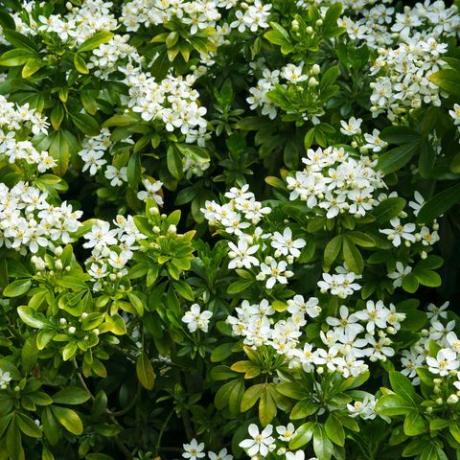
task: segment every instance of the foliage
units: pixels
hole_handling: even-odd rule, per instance
[[[172,458],[229,460],[233,458],[375,460],[406,458],[438,460],[460,459],[460,331],[456,305],[459,296],[460,110],[459,2],[426,1],[412,6],[393,0],[113,0],[4,1],[0,7],[0,460],[83,458],[90,460]]]

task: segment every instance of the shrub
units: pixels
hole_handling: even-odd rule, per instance
[[[454,307],[458,297],[460,170],[459,138],[460,100],[459,2],[427,1],[410,6],[399,1],[345,0],[113,0],[30,1],[4,0],[0,12],[0,460],[83,458],[90,460],[174,458],[224,460],[235,458],[374,460],[405,458],[440,460],[460,458],[460,352],[459,319]]]

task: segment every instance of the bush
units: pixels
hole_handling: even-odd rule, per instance
[[[460,322],[454,307],[459,298],[460,106],[460,5],[428,0],[411,6],[392,0],[172,0],[71,0],[33,1],[3,0],[0,13],[0,460],[83,458],[90,460],[173,458],[223,460],[235,458],[373,460],[412,458],[423,460],[460,459]]]

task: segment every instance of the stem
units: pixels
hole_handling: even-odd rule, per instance
[[[159,433],[158,439],[156,443],[155,449],[155,453],[158,455],[160,449],[161,440],[165,430],[173,414],[173,411],[171,411],[163,424]],[[169,449],[167,448],[161,448],[163,450]]]
[[[84,388],[88,393],[93,401],[95,400],[95,396],[93,394],[90,390],[83,376],[79,370],[75,357],[72,362],[77,372],[77,375],[81,383]],[[126,459],[132,459],[132,454],[119,438],[115,436],[114,440],[117,446],[124,455]],[[123,428],[114,416],[112,412],[106,409],[106,413],[111,421],[116,425]]]

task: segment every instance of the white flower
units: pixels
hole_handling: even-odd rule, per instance
[[[454,123],[456,126],[460,126],[460,105],[458,104],[454,104],[453,110],[449,110],[449,115],[451,116],[454,121]]]
[[[417,216],[420,210],[425,203],[425,201],[422,195],[417,191],[415,191],[414,194],[414,201],[409,201],[409,207],[413,209],[414,215]]]
[[[446,319],[447,317],[447,310],[449,306],[449,302],[448,301],[444,303],[439,307],[438,307],[431,303],[427,306],[427,310],[426,314],[428,318],[429,319],[433,321],[439,320],[437,319],[440,318]]]
[[[412,272],[412,267],[403,265],[402,262],[398,261],[397,263],[396,261],[396,269],[394,272],[388,273],[387,277],[393,280],[393,285],[395,288],[400,287],[402,286],[403,278]]]
[[[189,444],[183,444],[184,453],[183,451],[182,456],[182,457],[186,459],[193,460],[197,460],[197,459],[205,457],[204,447],[204,443],[203,442],[198,444],[197,440],[193,438]]]
[[[239,446],[245,450],[250,457],[253,457],[259,454],[264,457],[271,451],[273,444],[274,446],[275,439],[271,436],[273,431],[273,426],[269,424],[264,428],[262,432],[259,432],[259,429],[256,424],[250,424],[248,428],[248,432],[252,439],[246,439],[239,443]]]
[[[425,361],[425,357],[421,354],[417,354],[409,350],[402,350],[401,364],[404,368],[400,372],[410,378],[414,379],[413,382],[414,384],[419,383],[419,379],[417,375],[416,369],[423,366]]]
[[[138,192],[137,196],[139,200],[145,201],[150,198],[154,200],[159,206],[163,206],[163,200],[162,195],[158,193],[163,185],[164,184],[160,181],[152,179],[143,179],[142,182],[146,190],[147,191],[142,191]]]
[[[108,165],[105,172],[105,176],[110,182],[111,186],[115,187],[116,186],[120,186],[124,183],[122,182],[127,182],[127,168],[123,167],[119,169],[111,165]]]
[[[193,304],[190,309],[185,314],[182,318],[182,321],[187,324],[188,329],[192,333],[198,330],[200,330],[204,332],[208,332],[209,321],[212,316],[212,312],[205,310],[201,312],[201,307],[197,304]]]
[[[10,373],[1,369],[0,370],[0,389],[6,389],[10,381],[12,380],[11,377]]]
[[[286,256],[291,255],[296,258],[300,256],[300,251],[306,244],[305,240],[301,239],[292,240],[292,232],[290,228],[286,228],[283,233],[275,232],[272,237],[271,246],[277,250],[275,256],[281,255]]]
[[[372,133],[373,134],[364,134],[364,137],[367,143],[363,146],[366,148],[376,153],[380,152],[383,149],[388,145],[387,142],[383,141],[380,137],[380,131],[376,129],[374,129]]]
[[[366,394],[362,401],[355,401],[352,405],[351,403],[347,404],[347,408],[350,416],[354,418],[358,416],[365,420],[371,420],[376,418],[375,408],[376,402],[374,396],[370,394]]]
[[[208,452],[208,454],[209,460],[232,460],[233,458],[233,456],[232,455],[228,453],[226,448],[222,448],[217,454],[211,451]]]
[[[439,374],[440,376],[444,376],[448,375],[450,371],[453,371],[458,369],[460,365],[460,361],[457,360],[457,356],[455,352],[450,349],[445,348],[438,351],[436,358],[428,356],[426,359],[427,364],[429,367],[429,371],[433,374]]]
[[[323,280],[318,281],[317,285],[323,293],[330,291],[330,294],[335,295],[341,298],[345,298],[351,295],[356,291],[360,290],[361,286],[357,283],[354,282],[361,277],[352,272],[342,273],[334,274],[324,273],[322,274]]]
[[[304,451],[300,450],[295,451],[297,452],[286,452],[286,460],[305,460],[305,455]]]
[[[92,248],[101,249],[108,246],[117,244],[116,236],[117,230],[110,230],[110,223],[103,221],[99,221],[91,227],[91,231],[85,234],[84,238],[88,240],[82,247],[88,248]]]
[[[328,317],[326,319],[327,324],[334,327],[334,331],[338,336],[340,340],[346,341],[353,340],[358,334],[364,330],[364,327],[360,324],[358,324],[359,319],[357,315],[353,314],[350,315],[347,306],[341,305],[339,311],[340,318]]]
[[[240,268],[244,267],[249,269],[253,266],[259,266],[259,260],[253,256],[259,249],[259,245],[255,245],[249,246],[248,241],[244,239],[240,239],[236,245],[231,242],[227,242],[230,250],[228,255],[231,260],[228,265],[228,269]]]
[[[354,315],[361,320],[366,322],[366,329],[370,334],[374,334],[376,327],[382,329],[386,328],[388,314],[388,310],[385,306],[381,300],[374,302],[370,300],[366,303],[366,310],[357,311]]]
[[[399,218],[394,218],[389,221],[393,228],[389,229],[378,230],[382,233],[387,235],[387,237],[392,243],[396,247],[400,247],[402,240],[404,240],[410,243],[414,243],[416,241],[416,237],[413,234],[416,228],[415,224],[411,223],[403,224],[402,225]]]
[[[355,117],[351,117],[348,122],[341,120],[340,124],[342,126],[340,130],[342,134],[349,136],[358,135],[356,134],[361,134],[361,129],[362,119],[356,119]]]
[[[266,289],[272,289],[277,282],[281,284],[287,284],[287,279],[293,276],[293,272],[287,270],[287,263],[284,261],[277,261],[273,259],[271,260],[266,260],[266,263],[262,263],[260,266],[261,272],[257,275],[257,279],[263,280],[267,278],[266,283]]]
[[[279,439],[282,441],[288,442],[294,437],[295,433],[295,429],[294,424],[290,423],[286,426],[280,426],[276,427],[276,430],[279,436]]]

